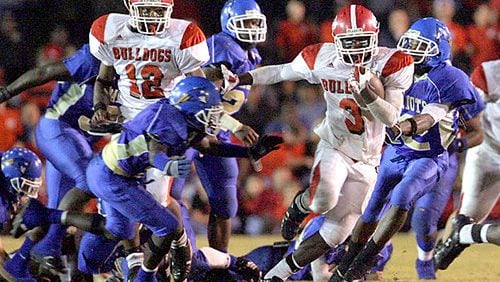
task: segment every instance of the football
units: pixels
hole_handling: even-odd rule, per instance
[[[381,98],[384,99],[385,97],[385,89],[383,84],[379,77],[375,75],[372,75],[371,79],[368,82],[366,86],[367,91],[368,91],[375,94]]]

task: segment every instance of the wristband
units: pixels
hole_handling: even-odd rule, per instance
[[[5,87],[4,87],[0,89],[0,95],[3,96],[5,101],[11,98],[12,96],[11,92]]]
[[[97,102],[99,103],[95,104],[93,108],[94,112],[98,111],[99,110],[107,110],[107,106],[106,104],[102,102]]]
[[[243,126],[243,124],[233,117],[226,113],[224,113],[220,119],[221,127],[226,129],[234,133],[240,130]]]
[[[409,134],[405,134],[408,136],[414,136],[416,134],[417,130],[417,125],[416,121],[412,118],[409,118],[406,120],[410,123],[411,129]]]

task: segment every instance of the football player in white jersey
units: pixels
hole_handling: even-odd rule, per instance
[[[123,0],[129,11],[129,15],[117,14],[108,14],[96,19],[92,25],[89,37],[89,42],[92,54],[101,61],[101,65],[94,89],[94,115],[92,119],[93,124],[105,123],[108,118],[107,108],[109,101],[106,90],[112,86],[114,78],[118,76],[117,85],[120,92],[117,99],[122,114],[126,121],[130,120],[146,107],[162,98],[170,96],[171,90],[179,79],[185,76],[206,76],[201,68],[210,58],[204,33],[196,24],[186,20],[171,18],[174,3],[173,0]],[[155,180],[146,185],[147,190],[162,204],[169,203],[169,207],[182,223],[180,209],[177,202],[169,199],[170,178],[157,169],[147,169],[147,181]],[[251,145],[257,140],[258,136],[252,129],[244,125],[234,134]],[[173,256],[173,268],[180,267],[189,267],[189,262],[177,264]],[[129,266],[140,266],[139,260],[136,264],[129,261]],[[226,122],[235,121],[230,116],[226,115]],[[186,271],[177,271],[178,274]],[[191,247],[187,244],[186,249]],[[136,256],[132,253],[130,257]]]
[[[332,28],[334,43],[322,43],[306,47],[291,63],[263,67],[236,77],[224,70],[225,76],[224,88],[228,89],[239,84],[272,84],[286,80],[298,80],[305,79],[311,83],[322,85],[327,106],[326,117],[314,131],[321,139],[316,150],[309,188],[297,194],[287,211],[281,227],[283,238],[290,240],[295,237],[302,221],[311,212],[326,214],[326,219],[320,230],[302,243],[296,251],[280,262],[266,274],[265,279],[285,279],[304,266],[310,263],[331,248],[344,241],[351,231],[364,206],[377,178],[376,167],[379,163],[386,125],[390,127],[397,122],[402,106],[403,92],[412,84],[413,70],[413,58],[397,50],[377,46],[378,42],[379,23],[371,11],[361,5],[349,5],[340,10],[333,22]]]
[[[437,246],[434,257],[437,269],[446,269],[451,263],[469,244],[462,244],[459,240],[459,231],[465,225],[472,223],[482,223],[494,207],[500,195],[500,79],[500,60],[484,62],[474,70],[471,76],[471,81],[481,95],[486,105],[482,118],[482,124],[484,132],[484,139],[481,144],[468,150],[463,173],[461,202],[457,217],[454,221],[452,233],[443,243]],[[487,232],[487,227],[478,231],[478,236],[485,237]]]

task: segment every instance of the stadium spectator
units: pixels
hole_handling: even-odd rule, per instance
[[[288,2],[286,9],[287,19],[280,22],[276,34],[276,47],[278,51],[279,59],[283,61],[292,61],[298,53],[306,46],[318,42],[318,32],[316,27],[305,19],[306,12],[306,8],[303,2],[296,0],[292,0]]]
[[[404,32],[409,29],[410,23],[410,18],[407,11],[404,9],[396,9],[391,11],[388,17],[388,29],[381,30],[380,39],[380,45],[386,47],[395,48],[399,39]]]
[[[447,25],[452,35],[452,41],[451,48],[452,56],[454,65],[466,71],[470,71],[469,66],[469,59],[466,53],[467,41],[467,33],[465,28],[460,24],[453,19],[456,13],[456,2],[453,0],[434,0],[433,5],[433,15],[438,19]]]
[[[17,142],[18,138],[23,132],[23,128],[21,120],[21,114],[19,110],[8,106],[7,103],[2,103],[0,106],[0,132],[2,132],[2,138],[0,138],[0,151],[5,151],[14,146]]]
[[[474,24],[467,27],[467,31],[471,47],[469,50],[471,57],[472,68],[479,66],[483,62],[500,58],[500,43],[499,37],[500,33],[497,18],[497,11],[493,9],[486,3],[480,5],[474,12]]]
[[[10,13],[5,13],[0,20],[0,64],[0,68],[5,71],[5,75],[4,79],[7,84],[11,82],[25,71],[29,67],[31,55],[29,54],[29,50],[31,50],[31,46],[26,43],[26,39],[20,31],[18,23],[15,17]]]

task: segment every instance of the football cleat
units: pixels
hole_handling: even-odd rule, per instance
[[[279,277],[275,276],[271,277],[273,278],[264,278],[259,281],[263,282],[283,282],[284,280]]]
[[[171,273],[173,278],[176,282],[180,281],[184,281],[186,280],[191,269],[192,257],[192,252],[191,245],[188,238],[185,244],[177,245],[172,244],[170,251],[171,259]]]
[[[261,272],[258,266],[252,261],[246,258],[242,257],[238,257],[235,264],[234,271],[244,277],[246,281],[255,282],[259,281],[261,277]]]
[[[434,262],[432,259],[427,261],[422,261],[418,259],[416,261],[416,268],[419,280],[434,280],[436,279]]]
[[[282,219],[280,229],[282,237],[286,240],[290,241],[294,239],[298,235],[300,228],[300,226],[303,221],[308,215],[310,213],[303,213],[298,207],[296,203],[296,199],[303,194],[305,190],[298,192],[292,201],[285,214],[284,218]]]
[[[451,235],[441,244],[436,247],[434,255],[434,263],[436,268],[442,270],[447,269],[450,264],[458,257],[462,251],[470,245],[464,244],[459,243],[459,231],[464,225],[472,223],[473,221],[472,219],[464,215],[460,214],[454,221],[453,225],[453,229]]]
[[[48,217],[49,219],[49,209],[48,209],[36,199],[30,198],[28,203],[24,205],[20,212],[16,216],[13,223],[13,227],[11,231],[11,235],[15,237],[13,238],[18,238],[25,233],[30,230],[38,226],[47,225],[49,224]]]
[[[38,266],[36,276],[45,277],[52,279],[57,280],[56,278],[62,278],[67,276],[69,271],[67,266],[60,257],[46,256],[37,255],[37,254],[31,251],[30,255],[32,263]],[[59,279],[62,280],[64,279]]]

